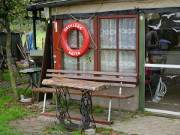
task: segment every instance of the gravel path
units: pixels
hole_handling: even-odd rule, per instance
[[[136,115],[136,116],[125,121],[119,120],[120,115],[115,121],[114,119],[114,124],[110,125],[96,124],[98,128],[99,127],[111,128],[115,131],[121,131],[122,135],[179,135],[180,133],[180,119],[176,119],[163,117],[157,116],[147,116],[143,117],[139,115]],[[40,116],[36,117],[28,116],[25,118],[10,122],[10,126],[15,126],[17,131],[25,131],[25,134],[29,133],[34,134],[44,133],[46,128],[51,128],[53,125],[54,118],[52,117]],[[120,135],[118,134],[112,134],[115,135]]]
[[[1,82],[0,84],[0,88],[11,86],[11,84],[8,80],[8,82]],[[23,77],[17,78],[17,80],[21,80],[28,79],[30,78],[27,76]]]
[[[104,127],[112,128],[117,131],[122,131],[129,134],[147,135],[180,135],[180,119],[174,119],[162,117],[156,116],[148,116],[144,117],[140,116],[137,115],[136,117],[124,122],[118,121],[114,122],[116,123],[110,126],[106,126]]]

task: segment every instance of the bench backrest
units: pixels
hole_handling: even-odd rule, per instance
[[[110,72],[92,71],[84,71],[66,70],[62,70],[48,69],[47,68],[46,77],[59,77],[75,79],[87,80],[94,81],[106,82],[111,83],[112,86],[131,87],[136,87],[137,79],[137,73],[126,73]]]

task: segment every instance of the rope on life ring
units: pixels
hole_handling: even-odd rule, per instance
[[[79,57],[85,54],[87,51],[89,47],[90,43],[90,36],[88,31],[85,25],[79,22],[72,22],[68,24],[63,28],[61,35],[61,40],[62,48],[64,49],[65,53],[69,55],[70,56],[75,57]],[[82,33],[83,37],[83,42],[82,46],[78,49],[74,50],[70,48],[67,41],[68,33],[72,30],[74,29],[78,30]]]

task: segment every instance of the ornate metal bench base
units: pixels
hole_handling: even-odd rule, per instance
[[[68,110],[70,104],[78,104],[80,105],[81,121],[81,125],[78,127],[82,130],[89,129],[87,128],[94,127],[94,128],[96,127],[94,119],[92,113],[92,102],[91,93],[87,91],[82,91],[82,95],[81,100],[71,99],[70,96],[69,92],[67,88],[57,88],[56,91],[56,117],[58,120],[60,124],[69,124],[69,126],[73,125],[73,122],[72,124],[71,119]]]
[[[82,127],[83,129],[87,129],[91,127],[95,127],[94,128],[96,127],[94,119],[92,113],[92,102],[91,93],[87,91],[82,91],[82,96],[80,106],[81,119]],[[92,119],[92,123],[91,121]]]
[[[70,96],[69,92],[67,88],[57,88],[56,91],[56,117],[59,121],[60,124],[65,124],[67,122],[71,123],[71,119],[68,111],[69,103]],[[65,121],[66,120],[68,121]]]

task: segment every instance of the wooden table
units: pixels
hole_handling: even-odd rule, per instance
[[[34,84],[33,75],[41,70],[41,68],[29,68],[27,69],[26,69],[19,71],[21,74],[29,74],[30,78],[30,83],[23,93],[24,94],[27,89],[31,86],[33,87],[31,88],[36,87],[37,87],[35,83]]]
[[[37,87],[35,88],[39,87],[35,85],[37,84],[35,84],[33,79],[33,75],[41,70],[41,68],[30,68],[26,69],[19,71],[19,73],[24,74],[29,74],[30,79],[30,83],[29,84],[22,94],[23,96],[24,94],[28,89],[31,85],[32,87],[30,88]],[[34,94],[32,91],[32,97],[34,101]]]
[[[81,121],[81,127],[83,130],[88,128],[92,126],[92,127],[96,127],[93,116],[92,111],[92,100],[91,96],[92,92],[95,92],[103,90],[110,88],[110,84],[106,83],[97,82],[91,81],[80,80],[63,78],[55,77],[52,78],[48,79],[44,79],[42,83],[44,85],[50,86],[56,88],[56,113],[57,111],[56,116],[61,124],[65,124],[67,122],[71,123],[71,119],[68,110],[68,108],[71,103],[76,103],[80,105]],[[73,99],[71,98],[69,93],[68,88],[76,90],[81,90],[82,94],[82,96],[80,100]]]

